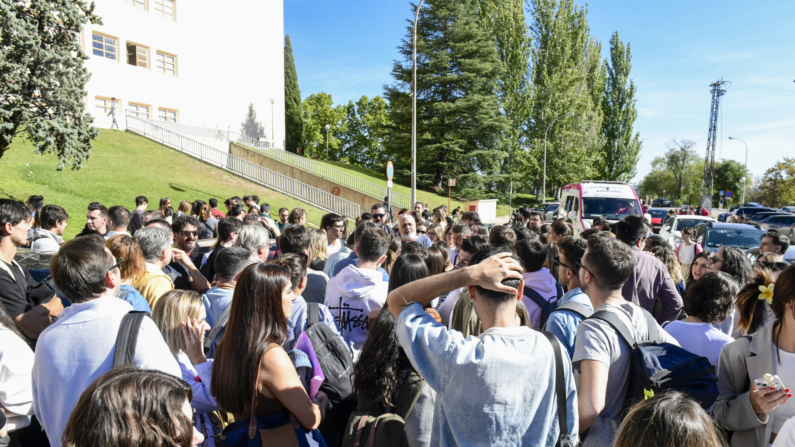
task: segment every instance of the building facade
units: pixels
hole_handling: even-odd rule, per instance
[[[116,97],[118,118],[122,129],[124,114],[131,113],[141,117],[222,129],[239,130],[252,103],[265,132],[265,140],[278,147],[284,147],[285,130],[284,117],[284,54],[283,0],[262,0],[254,2],[231,3],[206,0],[96,0],[96,14],[102,18],[103,25],[87,24],[81,35],[81,44],[89,59],[85,64],[92,75],[87,85],[87,109],[94,115],[96,127],[110,127],[110,99]]]

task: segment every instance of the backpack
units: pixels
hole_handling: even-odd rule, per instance
[[[573,301],[569,301],[556,307],[550,314],[554,312],[561,311],[570,311],[575,313],[580,316],[584,319],[591,317],[594,312],[584,305]]]
[[[345,342],[320,319],[319,304],[312,302],[307,303],[308,320],[305,332],[314,349],[325,378],[320,390],[328,396],[330,404],[322,427],[341,427],[356,404],[353,394],[353,384],[354,370],[352,357],[349,349]]]
[[[647,321],[648,331],[648,341],[637,343],[631,332],[616,314],[603,310],[593,314],[591,317],[607,322],[630,348],[632,357],[630,363],[629,380],[627,394],[622,411],[622,415],[636,402],[652,397],[657,393],[662,393],[672,390],[682,392],[699,403],[706,410],[712,406],[718,397],[717,377],[715,368],[707,358],[696,355],[676,345],[661,342],[661,336],[655,318],[648,311],[642,310]]]
[[[394,400],[395,408],[389,412],[385,412],[385,404],[379,399],[375,400],[370,398],[365,392],[359,392],[357,411],[349,417],[342,440],[342,447],[408,447],[408,441],[405,431],[405,420],[411,412],[426,386],[426,382],[413,371],[406,378],[402,384]]]
[[[204,348],[205,354],[208,359],[212,359],[225,332],[231,309],[231,301],[223,310],[209,333],[204,340]]]
[[[528,286],[524,286],[523,294],[533,301],[542,311],[540,319],[539,328],[543,328],[550,314],[557,308],[558,302],[563,295],[562,285],[558,282],[555,283],[557,295],[555,301],[552,301],[550,296],[549,301],[545,299],[536,291]]]
[[[139,333],[142,322],[147,315],[146,311],[130,311],[123,317],[118,331],[112,367],[113,370],[121,368],[134,366],[134,361]]]

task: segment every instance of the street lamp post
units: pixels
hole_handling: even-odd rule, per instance
[[[738,140],[744,143],[746,149],[745,162],[744,170],[743,185],[743,189],[741,197],[741,206],[745,201],[745,191],[747,187],[747,164],[748,148],[747,143],[743,140],[739,138],[731,137],[730,135],[729,140]]]
[[[326,124],[328,125],[325,125],[325,129],[327,134],[327,142],[326,146],[327,152],[326,160],[327,162],[329,158],[328,155],[328,145],[329,135],[330,125]]]
[[[270,99],[270,102],[272,106],[272,133],[271,131],[272,137],[273,145],[275,148],[275,137],[274,114],[274,105],[275,101],[272,99]]]
[[[570,117],[575,115],[572,111],[568,113],[560,116],[554,119],[548,126],[545,132],[544,141],[544,154],[543,169],[542,192],[541,203],[543,203],[546,196],[545,192],[546,172],[546,165],[547,143],[547,139],[548,131],[557,120],[564,117]]]
[[[412,162],[411,195],[411,203],[413,204],[417,202],[416,193],[416,126],[416,108],[417,72],[416,68],[417,52],[416,48],[417,36],[417,25],[419,12],[424,0],[420,0],[416,10],[414,23],[413,42],[413,61],[412,98],[412,129],[411,140]]]

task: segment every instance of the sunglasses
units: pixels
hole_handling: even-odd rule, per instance
[[[782,262],[773,262],[761,261],[757,261],[755,264],[761,268],[766,268],[770,270],[776,271],[780,271],[788,267],[789,264]]]
[[[427,231],[423,231],[419,230],[416,232],[419,234],[427,234]]]
[[[582,258],[578,258],[575,262],[575,264],[578,268],[583,269],[587,272],[591,274],[592,276],[597,277],[597,275],[596,275],[582,264]]]
[[[119,259],[106,273],[106,274],[109,273],[115,269],[118,268],[120,269],[123,265],[124,263],[124,259]]]
[[[565,264],[560,262],[560,258],[561,257],[557,256],[553,258],[553,261],[555,265],[556,265],[565,267],[573,271],[575,270],[575,269]]]
[[[386,216],[386,214],[372,214],[373,218],[378,218],[378,219],[382,218]]]
[[[181,231],[181,234],[185,237],[191,236],[196,237],[198,236],[198,231]]]

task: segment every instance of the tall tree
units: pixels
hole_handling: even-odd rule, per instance
[[[345,108],[345,126],[347,131],[340,136],[344,161],[369,168],[379,168],[385,166],[387,160],[383,147],[383,142],[386,129],[389,125],[388,105],[384,99],[379,96],[370,99],[365,95],[356,102],[350,101]]]
[[[296,153],[302,138],[304,125],[301,96],[297,77],[297,73],[293,56],[290,38],[287,34],[285,38],[284,59],[285,110],[286,150],[290,152]]]
[[[92,126],[93,118],[87,113],[82,99],[87,95],[85,86],[90,76],[83,63],[88,58],[79,45],[79,35],[85,23],[101,23],[100,18],[94,14],[94,4],[83,1],[3,0],[0,4],[0,76],[2,83],[0,93],[0,158],[8,150],[13,139],[22,133],[36,145],[34,152],[40,154],[55,152],[59,161],[57,169],[61,170],[68,166],[78,170],[90,158],[92,146],[91,142],[98,134],[98,130]]]
[[[256,112],[253,106],[253,103],[250,103],[247,113],[246,117],[241,124],[241,129],[244,134],[252,138],[261,138],[266,136],[266,133],[264,127],[261,123],[257,121]]]
[[[417,36],[417,180],[419,185],[441,190],[449,177],[457,177],[459,193],[472,197],[481,196],[484,192],[495,188],[503,153],[496,149],[501,134],[508,128],[500,111],[495,92],[501,69],[493,41],[477,22],[475,0],[429,0],[420,13]],[[395,82],[384,89],[390,104],[390,118],[394,124],[385,143],[386,152],[396,158],[396,175],[406,180],[410,173],[411,153],[411,121],[412,43],[413,28],[410,24],[407,35],[398,50],[404,59],[394,63],[392,74]]]
[[[543,163],[545,135],[548,129],[546,161],[547,191],[573,181],[579,181],[594,176],[595,153],[602,145],[600,134],[602,118],[593,89],[598,90],[600,84],[598,54],[599,46],[591,43],[586,15],[587,7],[577,7],[574,0],[529,0],[533,21],[530,28],[533,36],[533,105],[532,118],[527,130],[532,146],[524,161],[525,177],[536,179],[539,191],[542,176],[540,170]],[[550,128],[552,121],[568,113],[575,116],[561,118]]]
[[[767,205],[777,207],[788,205],[795,203],[795,158],[785,157],[783,161],[776,162],[773,166],[766,171],[759,186],[761,197]]]
[[[635,88],[634,81],[630,79],[631,61],[631,51],[630,44],[624,45],[615,31],[610,42],[610,63],[607,67],[607,75],[605,91],[601,99],[601,107],[604,118],[601,133],[604,142],[597,165],[598,175],[602,180],[628,181],[634,177],[642,146],[638,132],[633,135],[633,127],[637,114],[635,107]]]
[[[338,160],[342,159],[340,136],[345,134],[347,130],[345,121],[346,111],[343,106],[333,106],[333,100],[331,95],[323,92],[317,94],[313,94],[306,98],[302,104],[304,124],[304,131],[301,142],[302,154],[320,159],[326,160],[326,139],[328,135],[328,148],[329,160]],[[326,125],[330,126],[329,131],[324,130]]]
[[[733,160],[725,160],[716,165],[714,183],[714,203],[718,203],[720,191],[731,191],[735,197],[732,197],[734,203],[740,200],[742,189],[742,182],[739,180],[745,176],[745,168],[743,164]],[[753,177],[749,172],[749,178]]]
[[[700,190],[701,172],[703,172],[703,161],[694,149],[696,143],[690,140],[673,139],[666,144],[668,151],[661,157],[656,157],[652,162],[652,171],[641,181],[641,189],[645,194],[661,196],[665,190],[665,197],[675,201],[682,199],[696,205],[700,196]]]

